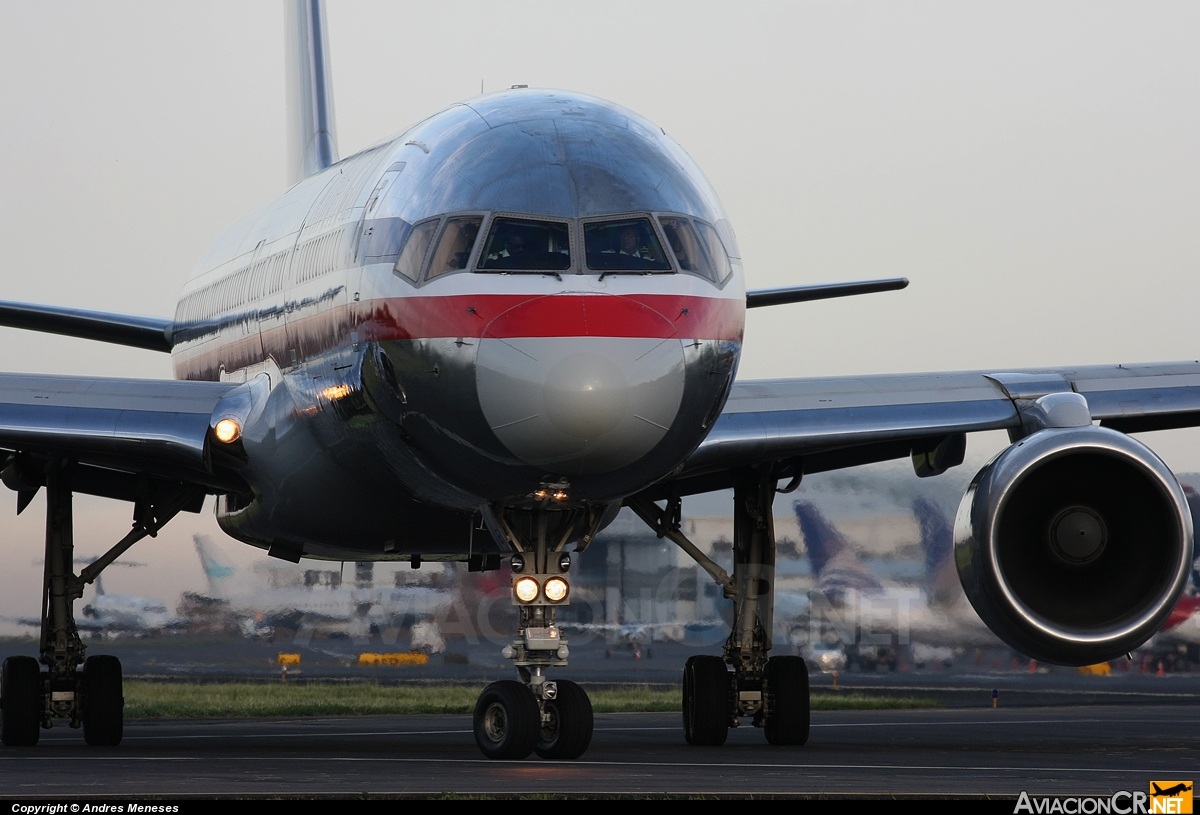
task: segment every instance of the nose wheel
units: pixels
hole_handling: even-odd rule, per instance
[[[476,743],[485,756],[494,759],[521,760],[535,752],[540,757],[552,760],[571,760],[579,757],[587,750],[593,733],[594,717],[590,699],[580,686],[571,681],[542,682],[540,703],[529,686],[519,681],[506,680],[492,683],[480,695],[474,711],[473,728]]]
[[[589,745],[593,732],[593,709],[589,698],[584,690],[574,682],[562,680],[556,683],[556,693],[554,699],[545,699],[542,704],[540,734],[534,750],[541,757],[547,759],[572,760],[582,755]]]
[[[474,732],[476,743],[485,756],[494,759],[525,759],[533,750],[539,739],[540,711],[532,693],[523,683],[512,680],[493,682],[480,695],[474,711]]]

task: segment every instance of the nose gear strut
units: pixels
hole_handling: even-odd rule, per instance
[[[474,734],[481,751],[490,758],[521,759],[533,752],[546,759],[575,759],[584,753],[589,745],[593,729],[593,710],[585,690],[568,680],[550,681],[543,672],[548,668],[566,667],[569,654],[567,641],[557,622],[557,609],[570,603],[569,572],[572,558],[563,550],[569,541],[585,530],[584,542],[595,535],[601,512],[534,510],[515,514],[500,507],[493,507],[489,518],[515,551],[511,558],[512,600],[518,611],[518,630],[513,642],[502,649],[502,656],[513,661],[521,682],[506,680],[490,684],[479,697],[474,713]]]

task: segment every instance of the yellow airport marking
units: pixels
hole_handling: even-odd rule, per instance
[[[424,665],[428,663],[429,659],[428,655],[420,652],[402,652],[398,653],[363,653],[358,656],[358,665],[386,665],[391,666]]]

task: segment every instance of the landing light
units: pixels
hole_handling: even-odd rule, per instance
[[[568,495],[566,491],[560,490],[555,492],[553,496],[554,500],[559,501],[563,501],[567,499]]]
[[[539,590],[538,582],[533,577],[523,577],[514,583],[514,590],[519,601],[525,603],[529,603],[533,601],[537,598]]]
[[[548,600],[555,603],[560,602],[567,596],[569,588],[567,582],[563,579],[559,577],[553,577],[545,583],[545,593]]]
[[[214,434],[219,442],[228,444],[234,442],[240,437],[242,430],[240,424],[235,420],[228,417],[217,422],[214,428]]]

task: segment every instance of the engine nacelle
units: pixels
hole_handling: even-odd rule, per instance
[[[1008,645],[1036,659],[1067,665],[1091,664],[1119,657],[1144,643],[1164,623],[1185,587],[1192,556],[1193,527],[1187,500],[1174,474],[1148,447],[1126,435],[1099,427],[1041,430],[1008,447],[977,474],[961,502],[955,525],[955,560],[966,595],[984,622]]]

